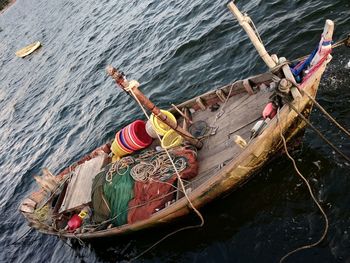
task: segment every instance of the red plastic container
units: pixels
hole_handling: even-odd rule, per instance
[[[144,147],[148,147],[152,142],[153,139],[148,134],[146,130],[146,124],[145,122],[141,120],[138,120],[134,122],[129,126],[129,130],[131,131],[132,139],[138,144]]]
[[[78,214],[74,214],[70,220],[69,219],[67,226],[68,224],[68,229],[69,231],[73,231],[80,227],[82,223],[82,219]]]
[[[135,150],[139,150],[145,148],[151,144],[153,139],[150,137],[146,131],[146,124],[145,122],[141,120],[137,120],[124,128],[122,131],[122,136],[124,140],[128,147]]]
[[[126,127],[121,130],[121,135],[124,141],[128,148],[133,149],[131,150],[136,151],[142,148],[142,146],[138,145],[133,142],[133,140],[131,140],[128,134],[128,130],[127,127]]]
[[[131,152],[139,150],[147,147],[151,144],[153,139],[148,134],[146,130],[146,123],[141,120],[137,120],[117,132],[115,139],[116,142],[120,147],[123,151],[131,153]]]
[[[132,134],[131,127],[129,126],[128,125],[125,129],[125,137],[128,143],[134,147],[138,149],[141,149],[145,147],[146,146],[141,143],[140,145],[138,142]]]
[[[151,144],[153,139],[151,138],[153,137],[149,136],[146,130],[146,124],[144,121],[138,120],[136,121],[135,121],[126,127],[126,129],[131,140],[137,145],[143,148],[145,148]]]

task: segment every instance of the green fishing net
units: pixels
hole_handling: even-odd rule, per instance
[[[130,167],[128,167],[113,173],[111,182],[106,182],[103,187],[104,194],[109,204],[111,211],[110,218],[112,219],[111,223],[116,226],[119,226],[127,223],[128,207],[128,202],[132,199],[134,195],[133,193],[134,181],[130,175]]]

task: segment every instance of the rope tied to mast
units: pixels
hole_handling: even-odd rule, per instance
[[[258,38],[262,45],[263,43],[263,42],[259,33],[253,21],[248,15],[247,13],[244,13],[244,17],[248,23],[252,25],[253,27],[253,29]]]

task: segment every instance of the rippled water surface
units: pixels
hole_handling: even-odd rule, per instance
[[[107,64],[119,67],[131,78],[138,79],[145,94],[161,107],[180,102],[236,79],[267,70],[246,36],[226,7],[226,2],[189,0],[175,1],[109,1],[70,1],[17,0],[15,4],[0,16],[0,252],[0,262],[97,262],[129,260],[177,227],[198,222],[194,217],[168,228],[146,231],[130,237],[114,238],[81,246],[73,243],[73,249],[57,238],[32,232],[16,242],[28,229],[24,220],[17,210],[20,201],[36,187],[33,178],[45,166],[56,172],[111,138],[116,130],[142,114],[136,104],[116,87],[104,72]],[[306,189],[294,172],[290,161],[285,157],[280,157],[263,169],[255,179],[238,191],[202,209],[206,222],[203,228],[180,233],[168,239],[139,260],[148,262],[275,262],[293,248],[318,239],[323,229],[322,218],[311,201]],[[306,130],[301,149],[293,153],[302,172],[309,180],[329,217],[330,227],[326,240],[316,248],[301,252],[291,257],[289,262],[350,262],[350,171],[348,166],[310,130]],[[344,38],[350,30],[350,5],[348,0],[273,1],[243,0],[237,4],[252,17],[269,51],[291,59],[309,53],[317,44],[326,18],[334,19],[336,26],[334,39]],[[350,59],[350,50],[344,47],[334,50],[334,57],[321,82],[317,100],[345,126],[350,128],[350,69],[344,68]],[[350,140],[326,121],[315,109],[310,120],[346,154],[350,156]],[[43,47],[24,60],[14,56],[16,50],[37,40],[43,42]]]

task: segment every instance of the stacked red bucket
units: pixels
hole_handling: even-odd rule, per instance
[[[146,131],[146,123],[141,120],[137,120],[120,130],[116,134],[115,139],[112,144],[111,149],[115,156],[120,157],[130,154],[135,151],[140,150],[147,147],[151,144],[153,139],[150,137]]]

